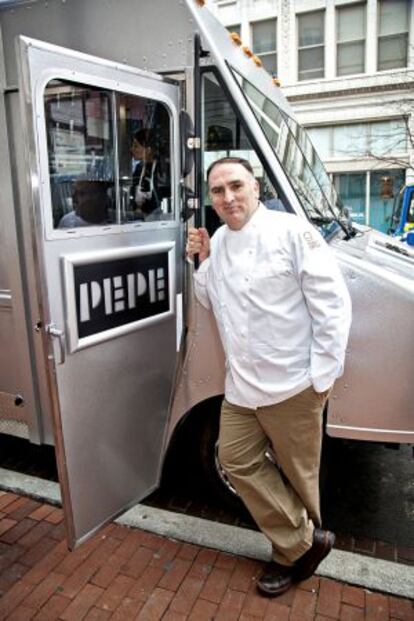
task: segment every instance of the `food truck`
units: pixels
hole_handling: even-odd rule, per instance
[[[76,546],[108,521],[153,491],[159,483],[166,453],[182,427],[195,430],[186,436],[193,452],[213,469],[218,416],[224,383],[224,359],[213,316],[193,299],[192,266],[185,261],[185,237],[188,224],[205,225],[212,233],[218,225],[205,191],[205,171],[212,160],[227,155],[245,156],[252,164],[261,189],[261,198],[268,208],[285,210],[312,221],[335,251],[352,295],[354,316],[344,376],[336,383],[328,405],[326,432],[333,437],[411,444],[414,439],[412,338],[414,318],[413,249],[384,234],[352,223],[304,129],[300,127],[277,82],[237,34],[228,32],[215,18],[203,0],[14,0],[1,3],[0,194],[0,432],[55,446],[70,548]]]

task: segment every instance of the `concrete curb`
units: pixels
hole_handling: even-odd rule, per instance
[[[117,524],[140,528],[164,536],[220,550],[229,553],[264,561],[270,560],[271,550],[269,542],[261,533],[247,529],[228,525],[173,512],[137,504],[116,520]],[[409,566],[334,549],[318,568],[318,575],[377,591],[412,599],[414,591],[414,568]],[[0,468],[0,489],[21,493],[49,503],[61,504],[59,484]]]

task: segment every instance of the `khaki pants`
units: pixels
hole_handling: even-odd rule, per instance
[[[320,526],[319,472],[322,434],[322,414],[325,401],[310,387],[302,392],[278,404],[251,409],[233,405],[224,400],[221,411],[219,442],[219,458],[222,466],[259,527],[272,543],[274,560],[285,565],[291,565],[311,547],[314,526]],[[278,466],[274,465],[265,454],[270,445],[275,456]]]

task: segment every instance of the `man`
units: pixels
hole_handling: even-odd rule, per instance
[[[214,312],[226,357],[225,397],[221,412],[219,443],[219,459],[228,476],[262,531],[272,542],[273,559],[258,581],[258,590],[270,596],[280,595],[294,583],[310,576],[334,545],[334,534],[320,529],[319,476],[323,409],[335,379],[342,373],[351,312],[349,295],[331,250],[310,223],[295,215],[267,210],[259,201],[259,186],[248,161],[237,158],[223,158],[210,165],[207,176],[213,208],[224,223],[210,239],[205,229],[189,229],[187,253],[190,258],[198,254],[200,266],[194,277],[196,294],[200,302]],[[265,455],[270,444],[278,466]]]
[[[108,208],[109,202],[107,192],[110,184],[103,181],[83,179],[78,179],[75,183],[74,190],[72,198],[73,210],[64,215],[59,221],[58,228],[70,228],[108,224]]]

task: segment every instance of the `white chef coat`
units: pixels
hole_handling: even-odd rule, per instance
[[[311,224],[295,215],[269,210],[260,203],[258,208],[241,230],[232,230],[226,225],[219,228],[211,239],[210,257],[204,261],[194,275],[195,293],[202,305],[213,310],[226,356],[225,398],[233,404],[251,408],[274,404],[285,400],[312,385],[318,393],[328,389],[342,372],[351,319],[351,306],[349,294],[331,249]]]

